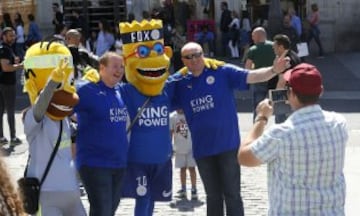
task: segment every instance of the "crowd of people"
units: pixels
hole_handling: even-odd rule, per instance
[[[128,64],[151,57],[149,47],[142,46],[144,53],[124,56],[123,48],[131,42],[122,39],[119,28],[115,33],[105,19],[99,21],[99,32],[91,32],[88,39],[84,41],[84,35],[88,35],[78,12],[73,10],[71,27],[64,25],[64,18],[57,3],[53,4],[54,37],[68,48],[73,60],[75,83],[79,100],[73,104],[76,115],[73,119],[78,122],[76,138],[70,147],[70,119],[65,116],[60,119],[48,112],[47,108],[53,96],[58,93],[58,88],[74,92],[74,88],[60,86],[70,73],[67,62],[54,65],[49,80],[24,115],[24,124],[31,155],[36,155],[29,165],[29,173],[37,177],[45,166],[43,155],[51,154],[53,141],[57,138],[58,128],[63,146],[55,160],[57,170],[69,172],[60,180],[54,172],[45,181],[40,198],[41,210],[44,215],[86,215],[80,200],[77,172],[86,191],[90,205],[89,215],[114,215],[122,197],[135,198],[134,216],[149,216],[153,214],[155,201],[170,201],[172,197],[172,149],[175,150],[175,168],[180,168],[180,185],[176,198],[187,199],[186,170],[190,171],[191,187],[191,199],[197,200],[196,167],[205,189],[208,216],[228,215],[233,216],[245,215],[240,186],[241,166],[255,166],[268,163],[269,215],[299,214],[303,215],[344,214],[345,182],[343,173],[344,149],[347,141],[346,122],[341,115],[324,111],[317,102],[323,90],[321,74],[315,66],[305,63],[297,56],[296,44],[301,40],[302,30],[294,10],[290,9],[283,18],[284,29],[270,41],[264,27],[257,27],[252,30],[247,13],[243,13],[241,20],[236,11],[230,11],[226,2],[221,2],[222,11],[220,28],[223,55],[230,49],[233,58],[239,58],[242,51],[245,64],[244,68],[205,58],[204,43],[215,54],[214,37],[205,25],[195,37],[197,42],[186,42],[171,25],[170,13],[161,17],[158,11],[143,14],[143,18],[164,18],[163,26],[169,34],[164,33],[161,44],[155,44],[152,48],[159,55],[169,55],[166,45],[176,46],[178,61],[176,72],[167,79],[165,86],[154,95],[148,96],[131,79],[129,84],[124,79]],[[10,142],[0,129],[0,144],[18,145],[23,142],[16,136],[14,116],[16,97],[16,73],[24,68],[23,60],[26,48],[43,39],[32,14],[28,16],[30,24],[26,35],[21,15],[17,12],[12,23],[10,15],[4,14],[4,21],[1,25],[0,68],[1,114],[6,110],[10,132]],[[24,215],[21,200],[10,181],[1,159],[0,162],[0,185],[0,214],[11,215]],[[250,87],[253,92],[253,128],[245,139],[241,140],[233,90],[247,91]],[[276,124],[265,130],[265,126],[273,113],[273,104],[267,99],[268,89],[285,89],[292,112],[276,117]],[[312,5],[312,13],[309,17],[311,31],[308,40],[314,38],[319,46],[319,56],[323,55],[318,29],[319,17],[317,5]],[[90,67],[98,70],[98,77],[81,80]],[[159,125],[146,125],[145,119],[159,117]],[[36,61],[40,68],[47,64]],[[128,133],[129,117],[132,123]],[[250,37],[254,43],[250,47]]]

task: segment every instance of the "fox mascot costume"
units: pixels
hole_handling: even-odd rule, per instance
[[[149,216],[153,214],[154,204],[155,201],[170,201],[172,196],[172,165],[171,161],[172,149],[169,127],[169,114],[171,110],[172,91],[172,87],[166,82],[169,76],[170,59],[172,56],[172,51],[170,47],[164,46],[164,36],[162,20],[147,20],[120,23],[119,27],[121,36],[123,43],[123,55],[125,66],[125,75],[129,83],[123,85],[121,93],[127,107],[132,125],[130,132],[128,160],[128,166],[123,186],[123,193],[124,197],[136,198],[135,216]],[[205,59],[206,66],[215,68],[224,63],[209,59]],[[182,68],[181,73],[184,74],[187,72],[186,68]]]

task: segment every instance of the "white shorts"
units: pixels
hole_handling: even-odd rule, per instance
[[[193,167],[196,167],[196,163],[193,157],[192,152],[185,154],[175,153],[175,168]]]

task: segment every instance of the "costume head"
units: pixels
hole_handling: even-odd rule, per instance
[[[128,82],[134,85],[138,91],[147,96],[154,96],[160,94],[165,84],[166,79],[169,75],[170,58],[172,57],[172,51],[170,47],[164,47],[162,20],[150,20],[152,21],[144,20],[140,22],[134,21],[131,23],[125,22],[119,24],[120,33],[123,43],[123,52],[125,67],[125,75]]]
[[[34,104],[38,96],[45,86],[51,77],[53,71],[59,64],[62,59],[66,59],[69,63],[64,72],[65,75],[63,80],[55,92],[49,104],[46,114],[49,117],[54,120],[60,120],[72,113],[73,108],[77,103],[79,99],[76,93],[73,74],[74,69],[73,65],[72,56],[70,52],[66,46],[57,42],[40,42],[33,45],[27,50],[24,61],[25,75],[24,91],[28,93],[32,105]]]

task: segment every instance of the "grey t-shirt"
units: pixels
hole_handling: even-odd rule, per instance
[[[55,121],[44,115],[40,122],[35,121],[33,107],[26,112],[24,120],[24,129],[29,147],[29,152],[31,156],[27,175],[30,177],[36,177],[41,178],[43,174],[59,135],[60,125],[60,121]],[[51,167],[42,187],[42,191],[67,191],[78,190],[75,167],[73,163],[71,152],[71,137],[69,121],[66,117],[63,121],[63,127],[60,145]]]

